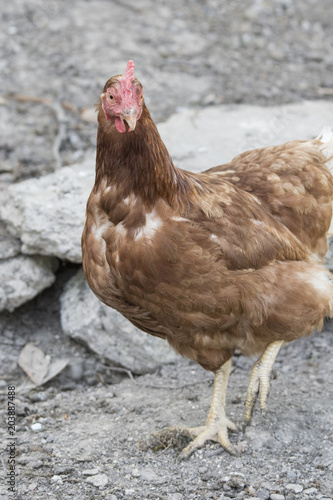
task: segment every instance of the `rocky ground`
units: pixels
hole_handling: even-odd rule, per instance
[[[136,61],[136,72],[145,87],[146,100],[155,120],[161,123],[161,132],[180,166],[211,167],[218,151],[221,162],[243,149],[286,140],[293,131],[306,139],[319,132],[333,112],[333,13],[330,0],[278,1],[257,0],[164,2],[140,1],[14,1],[2,6],[0,57],[2,80],[0,99],[0,266],[1,277],[0,290],[0,389],[2,422],[6,421],[7,385],[15,385],[17,392],[17,499],[166,499],[170,500],[248,498],[277,499],[333,499],[333,446],[332,323],[326,325],[323,332],[289,345],[280,354],[276,363],[277,380],[273,381],[267,418],[262,418],[257,409],[250,427],[231,438],[243,451],[238,458],[230,456],[213,444],[195,453],[187,462],[177,463],[177,448],[165,447],[149,438],[152,431],[170,424],[195,425],[203,422],[209,407],[213,377],[195,365],[158,349],[138,339],[133,353],[120,348],[121,359],[113,360],[114,346],[104,352],[91,331],[105,332],[112,340],[114,333],[106,328],[108,313],[96,308],[94,319],[85,314],[86,292],[80,280],[80,258],[76,247],[60,237],[64,229],[76,235],[84,190],[77,187],[71,170],[62,169],[64,165],[92,162],[96,132],[93,106],[107,78],[123,71],[129,57]],[[68,361],[67,367],[54,379],[34,389],[17,363],[22,348],[31,341],[53,360]],[[244,401],[252,361],[236,356],[230,383],[227,403],[229,414],[241,428]],[[203,125],[208,136],[216,134],[218,118],[225,120],[221,141],[200,143],[194,131]],[[9,498],[5,478],[8,449],[2,452],[1,496]],[[9,436],[6,424],[0,428],[4,444]],[[288,105],[311,99],[311,104]],[[167,364],[156,363],[163,356]],[[7,222],[15,212],[15,222]],[[79,165],[76,172],[87,172]],[[44,192],[43,209],[39,203]],[[43,177],[55,171],[55,177]],[[149,373],[143,374],[149,362]]]

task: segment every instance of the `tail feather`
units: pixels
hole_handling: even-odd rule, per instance
[[[327,126],[325,127],[324,127],[319,135],[316,139],[318,139],[323,145],[320,149],[321,151],[327,159],[326,165],[330,170],[333,176],[333,129]]]
[[[333,176],[333,130],[329,126],[325,126],[322,130],[317,139],[323,144],[320,149],[321,151],[327,159],[326,164]],[[333,218],[332,216],[330,227],[328,232],[327,237],[333,236]]]

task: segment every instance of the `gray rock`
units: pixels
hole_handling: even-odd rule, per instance
[[[267,490],[263,489],[259,489],[256,493],[257,497],[261,499],[262,500],[268,500],[270,496],[269,492]]]
[[[5,225],[1,220],[0,222],[0,259],[5,259],[13,257],[19,254],[21,245],[20,240],[10,234]]]
[[[285,500],[285,496],[281,494],[276,494],[274,493],[270,495],[270,499],[273,500]]]
[[[311,139],[318,135],[325,125],[332,126],[333,103],[324,101],[318,102],[306,102],[279,106],[265,107],[245,105],[215,106],[198,110],[189,109],[171,116],[167,121],[159,126],[159,130],[166,145],[177,166],[190,170],[199,171],[229,161],[236,155],[246,150],[277,144],[296,139]]]
[[[12,311],[24,303],[30,300],[43,290],[52,285],[55,280],[55,276],[54,272],[57,267],[57,262],[55,259],[46,257],[35,257],[20,256],[9,259],[0,261],[0,274],[1,278],[0,287],[0,311],[7,310]]]
[[[95,469],[87,469],[82,471],[82,474],[88,476],[93,476],[98,474],[99,473],[99,469],[97,468],[93,468]]]
[[[72,338],[86,345],[92,350],[112,363],[130,370],[134,373],[141,374],[152,371],[161,364],[174,361],[178,356],[165,341],[147,334],[136,328],[120,314],[114,310],[101,303],[90,290],[81,269],[69,282],[61,298],[61,320],[63,331]]]
[[[295,493],[301,493],[303,490],[303,486],[299,484],[295,484],[291,483],[285,486],[286,489],[294,492]]]
[[[73,262],[81,262],[81,249],[80,242],[85,216],[85,205],[93,184],[94,174],[94,157],[89,157],[85,163],[63,168],[52,174],[36,179],[31,179],[12,185],[8,189],[5,201],[0,207],[0,218],[6,223],[11,234],[21,240],[22,244],[21,251],[25,254],[35,254],[55,256]]]
[[[97,487],[104,487],[108,483],[108,479],[106,475],[104,474],[99,474],[87,478],[86,481],[87,482]]]

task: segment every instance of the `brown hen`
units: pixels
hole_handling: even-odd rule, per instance
[[[314,141],[295,141],[279,146],[245,152],[227,164],[196,174],[176,169],[144,102],[142,86],[134,76],[134,64],[129,60],[125,74],[112,77],[105,86],[99,102],[96,172],[96,180],[87,204],[86,222],[82,238],[83,268],[89,285],[100,300],[119,311],[136,326],[144,331],[167,340],[176,351],[215,373],[213,400],[206,425],[187,431],[194,439],[181,454],[185,458],[208,439],[217,441],[230,452],[235,452],[228,438],[228,429],[236,430],[236,426],[225,416],[225,397],[232,356],[236,349],[247,355],[261,354],[253,369],[247,395],[245,419],[248,423],[258,392],[261,410],[265,410],[271,372],[275,357],[283,344],[309,334],[316,328],[321,328],[324,318],[333,314],[333,286],[330,274],[322,265],[332,213],[333,180],[329,169],[333,152],[333,136],[329,128]]]

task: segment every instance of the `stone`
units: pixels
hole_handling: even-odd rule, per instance
[[[161,339],[145,333],[135,327],[119,313],[100,302],[87,285],[82,270],[79,270],[77,274],[69,281],[61,298],[61,322],[63,331],[72,338],[86,345],[93,351],[116,366],[121,366],[137,374],[143,374],[152,371],[162,364],[177,360],[178,356],[168,344]]]
[[[30,179],[10,186],[7,191],[6,197],[0,208],[0,217],[6,224],[8,229],[13,236],[21,240],[21,252],[29,255],[34,254],[55,256],[61,259],[81,263],[81,235],[84,224],[86,203],[94,182],[94,159],[91,155],[84,163],[62,168],[54,173],[35,179]]]
[[[51,478],[51,482],[59,484],[63,484],[63,478],[62,480],[61,476],[57,475],[53,475]]]
[[[97,468],[93,469],[89,469],[82,471],[82,474],[87,476],[91,476],[96,475],[99,473],[99,469]]]
[[[0,221],[0,259],[5,259],[13,257],[19,254],[21,245],[20,240],[9,233],[4,222]]]
[[[245,150],[280,144],[295,139],[312,139],[320,133],[324,126],[332,124],[333,102],[315,102],[307,101],[299,103],[279,106],[266,107],[246,105],[236,105],[216,106],[200,109],[187,109],[172,116],[158,127],[163,140],[167,147],[176,165],[182,168],[195,171],[200,171],[231,160],[235,156]]]
[[[104,487],[108,483],[108,479],[106,475],[104,474],[98,474],[93,476],[87,477],[86,482],[92,484],[97,487]]]
[[[267,490],[263,489],[259,489],[256,493],[257,497],[261,499],[262,500],[268,500],[270,496],[269,492]]]
[[[1,278],[0,287],[0,311],[7,310],[11,312],[24,303],[32,299],[36,296],[43,290],[53,284],[55,280],[55,274],[58,264],[56,259],[36,256],[33,257],[21,256],[10,258],[11,259],[0,260],[0,274]]]
[[[38,422],[33,424],[29,427],[34,431],[39,431],[43,429],[43,425],[41,423]]]
[[[288,483],[285,488],[288,490],[293,491],[295,493],[301,493],[303,490],[303,486],[299,484],[298,484]]]
[[[302,492],[307,495],[312,495],[318,492],[317,488],[313,487],[311,487],[306,489]]]
[[[273,500],[285,500],[285,496],[281,494],[276,494],[274,493],[270,495],[270,499]]]

